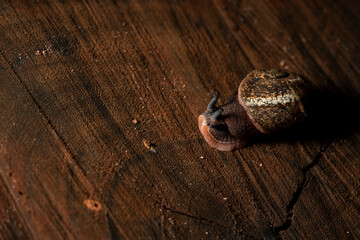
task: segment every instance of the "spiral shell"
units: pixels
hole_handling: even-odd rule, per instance
[[[238,95],[238,99],[241,105],[243,106],[252,122],[262,133],[270,133],[289,126],[301,121],[307,116],[303,106],[302,99],[306,92],[306,83],[303,78],[293,72],[288,72],[280,70],[271,69],[267,70],[254,70],[247,75],[239,86]]]

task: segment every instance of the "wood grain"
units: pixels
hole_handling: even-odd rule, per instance
[[[0,11],[0,81],[0,207],[0,236],[5,239],[261,239],[281,238],[288,239],[356,239],[360,237],[359,178],[359,118],[356,111],[359,107],[359,70],[360,31],[358,27],[360,4],[349,0],[336,1],[249,1],[154,1],[2,1]],[[197,129],[197,116],[203,112],[215,89],[222,93],[222,102],[236,90],[242,78],[252,69],[267,67],[290,69],[305,75],[314,86],[309,121],[289,130],[261,138],[254,145],[232,152],[220,152],[209,147]],[[151,141],[155,151],[148,151],[143,140]]]

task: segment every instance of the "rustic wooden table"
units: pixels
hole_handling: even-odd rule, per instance
[[[7,239],[272,239],[360,239],[360,133],[359,129],[360,57],[360,1],[343,0],[295,1],[280,0],[146,1],[47,1],[3,0],[0,5],[0,238]],[[249,147],[231,152],[221,152],[209,147],[198,131],[197,118],[205,109],[215,89],[222,93],[222,102],[236,90],[242,78],[254,68],[279,68],[293,70],[306,76],[320,93],[314,103],[313,115],[303,124],[271,136],[264,137]],[[143,143],[148,140],[155,145],[150,151]]]

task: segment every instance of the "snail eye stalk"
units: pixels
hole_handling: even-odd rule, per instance
[[[217,91],[216,90],[213,98],[208,105],[207,109],[211,111],[214,111],[216,108],[216,104],[220,96],[220,93]]]

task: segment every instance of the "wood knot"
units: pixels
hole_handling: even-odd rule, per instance
[[[88,199],[83,202],[86,206],[86,207],[90,209],[90,210],[97,211],[101,210],[101,205],[98,201],[90,199]]]

